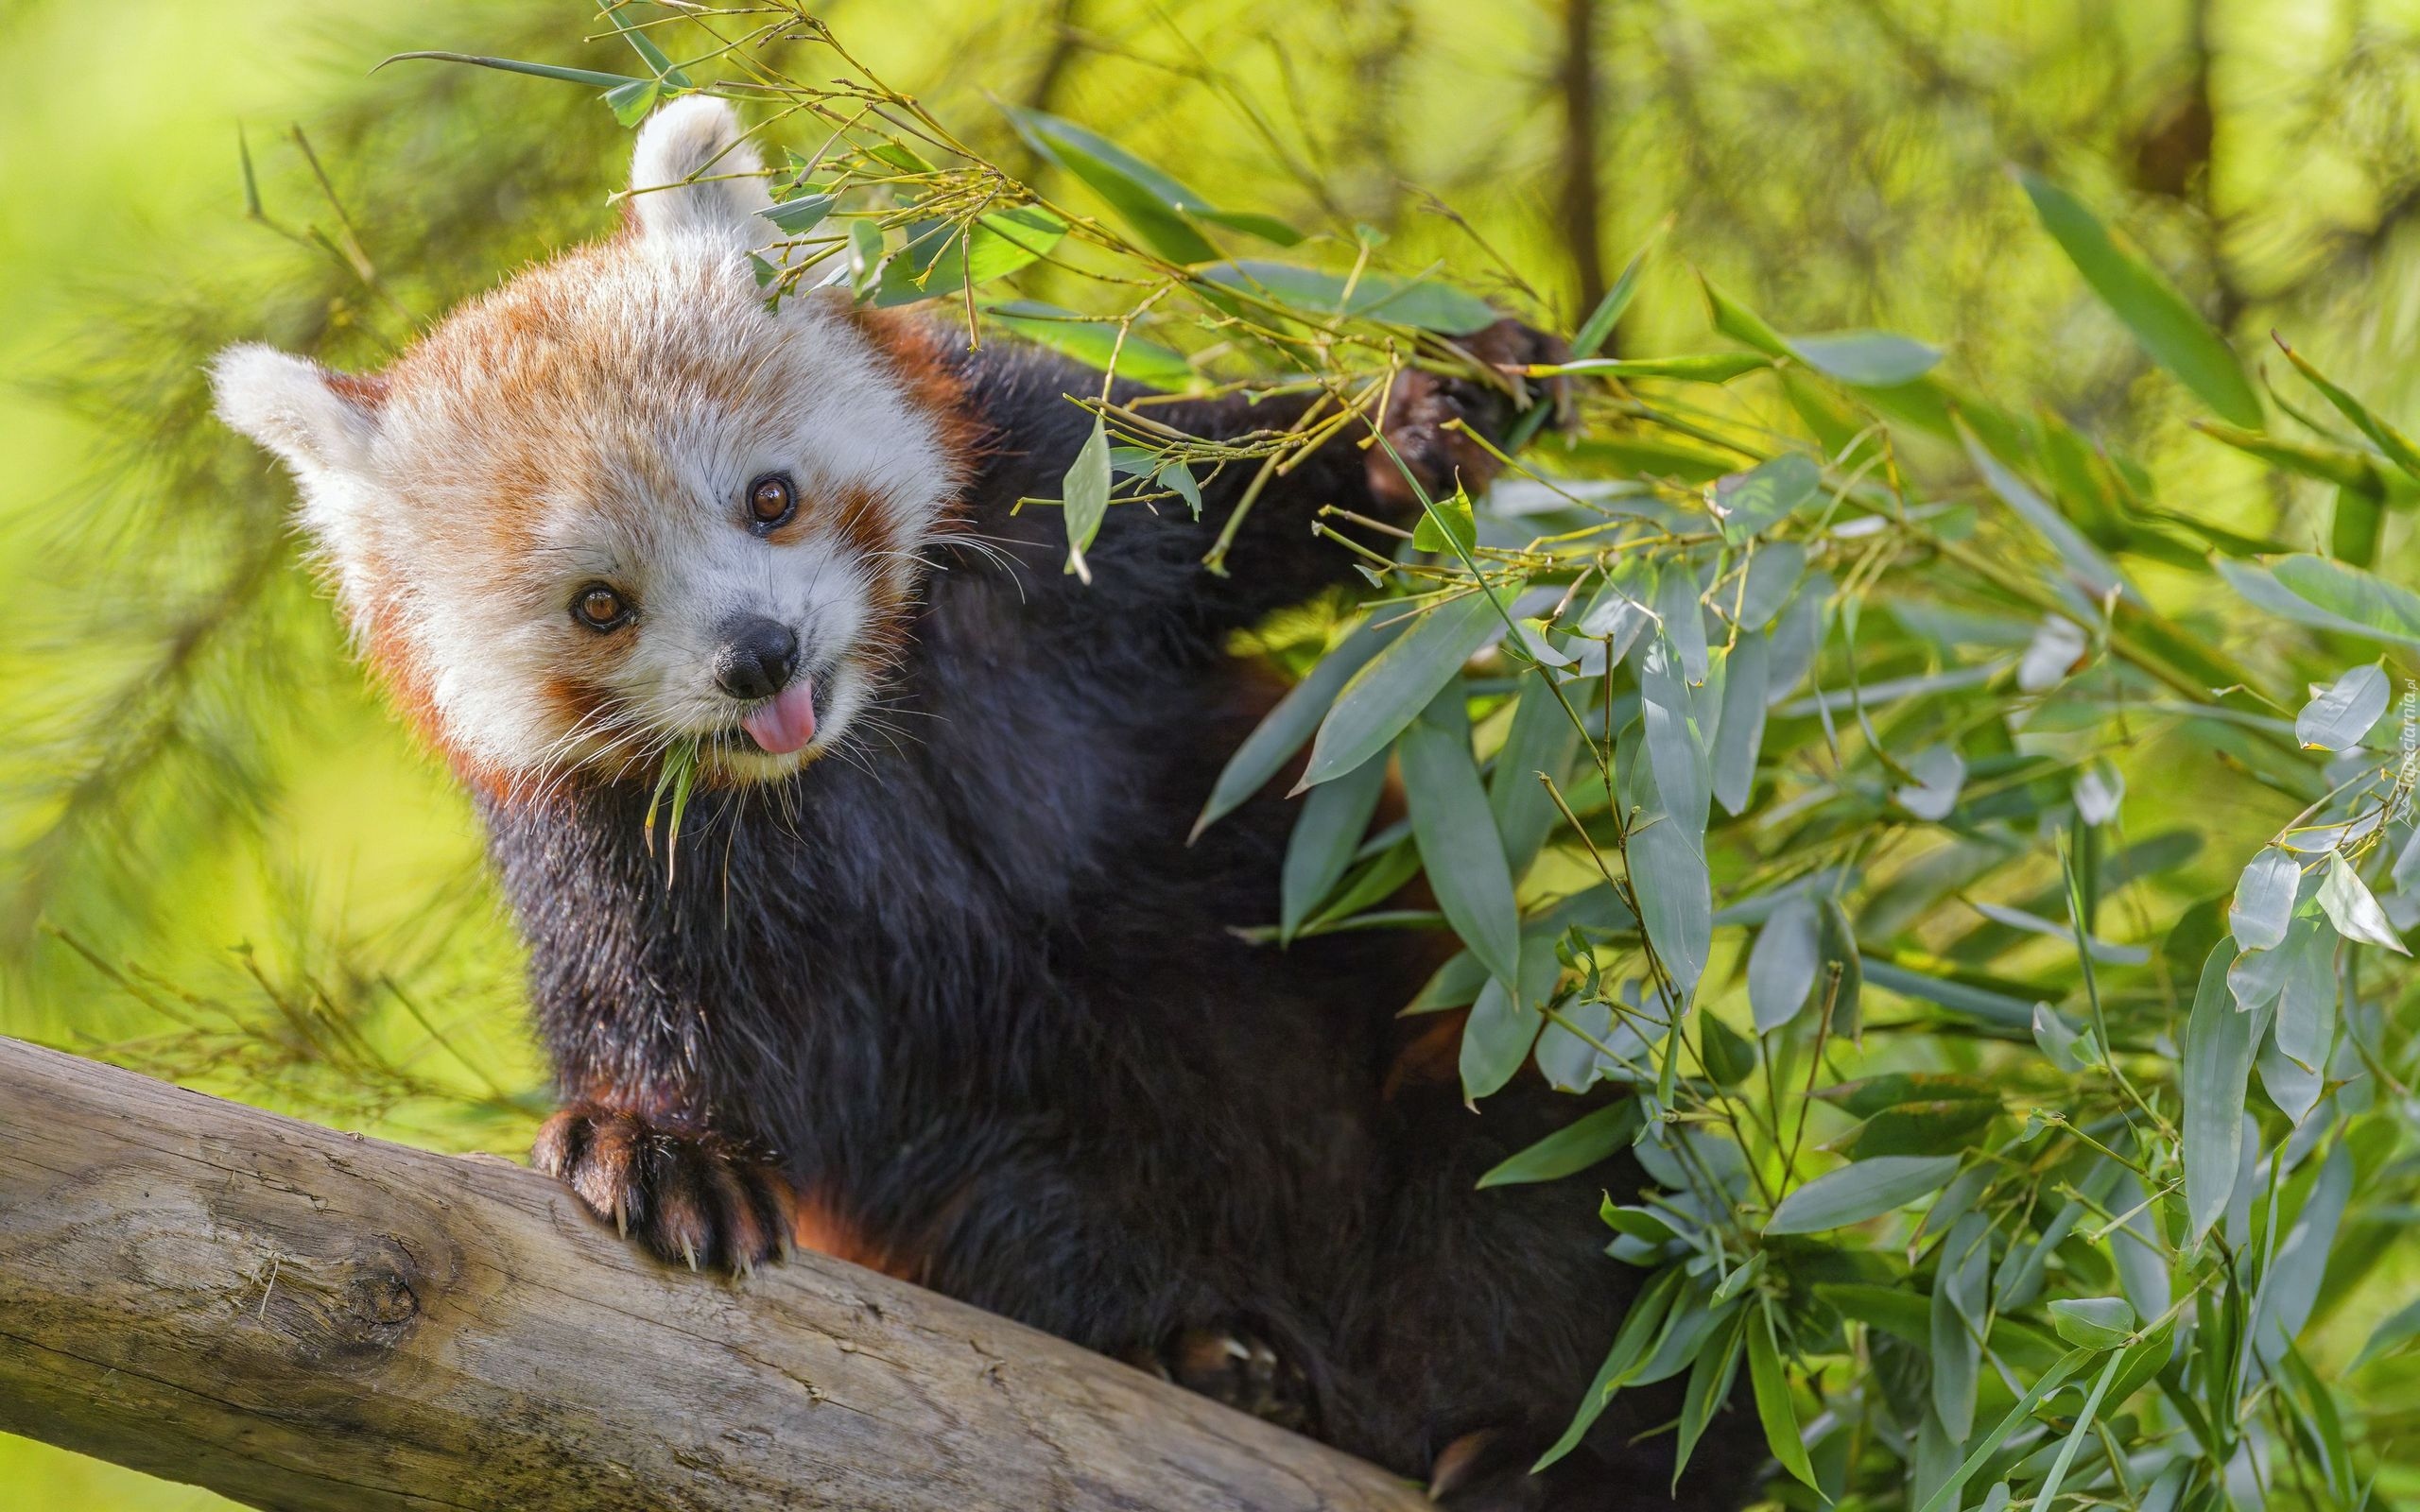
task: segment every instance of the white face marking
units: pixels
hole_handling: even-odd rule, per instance
[[[837,296],[812,296],[767,312],[744,254],[766,231],[755,180],[694,184],[635,198],[637,233],[572,253],[458,311],[389,369],[383,398],[347,390],[309,365],[255,348],[229,352],[216,369],[222,414],[286,458],[303,487],[304,515],[365,642],[426,706],[442,744],[477,768],[532,782],[573,768],[648,778],[666,741],[695,734],[720,776],[752,781],[780,776],[844,743],[899,643],[898,616],[918,577],[914,554],[941,524],[958,485],[939,417],[918,405]],[[752,706],[717,681],[717,661],[741,619],[776,622],[795,635],[800,671],[815,686],[816,736],[795,754],[766,755],[736,731]],[[727,107],[683,101],[641,134],[637,183],[670,181],[715,156],[717,174],[747,169]],[[750,488],[769,473],[788,477],[797,518],[767,533],[749,515]],[[574,616],[582,591],[601,583],[632,608],[628,623],[601,634]]]

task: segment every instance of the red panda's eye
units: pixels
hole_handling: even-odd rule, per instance
[[[576,618],[590,628],[603,630],[614,629],[630,616],[629,605],[618,593],[606,585],[593,584],[582,589],[574,600],[573,610]]]
[[[751,484],[749,494],[749,509],[752,521],[759,528],[772,528],[787,522],[796,509],[792,482],[786,474],[774,473],[762,476]]]

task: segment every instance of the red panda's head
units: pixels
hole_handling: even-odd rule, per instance
[[[944,524],[962,481],[967,435],[956,390],[919,327],[855,317],[841,292],[809,294],[769,311],[747,255],[772,239],[759,162],[727,104],[694,96],[660,110],[638,136],[628,222],[620,235],[564,254],[454,312],[382,373],[345,376],[261,345],[229,349],[213,367],[219,414],[287,462],[301,486],[302,517],[366,649],[414,720],[471,778],[503,791],[573,773],[651,778],[658,752],[683,736],[698,736],[708,774],[732,782],[777,778],[844,743],[900,648],[922,549]]]

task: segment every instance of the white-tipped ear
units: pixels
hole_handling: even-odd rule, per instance
[[[210,365],[216,412],[227,424],[280,455],[300,474],[364,471],[377,430],[378,380],[341,377],[307,360],[262,344],[243,344],[226,349]]]
[[[777,234],[757,213],[771,204],[756,146],[744,138],[737,113],[729,102],[701,95],[687,95],[657,110],[640,129],[633,156],[631,208],[642,236],[652,238],[683,234],[709,234],[744,249],[765,245]]]

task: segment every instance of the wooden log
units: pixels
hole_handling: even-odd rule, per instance
[[[811,1254],[736,1281],[661,1268],[620,1241],[552,1181],[499,1160],[443,1157],[301,1123],[13,1040],[0,1040],[0,1427],[274,1509],[848,1509],[855,1511],[1409,1512],[1430,1504],[1400,1479],[1070,1344],[848,1263]]]

